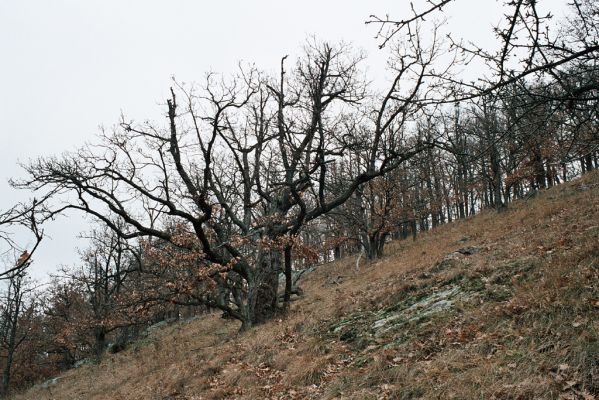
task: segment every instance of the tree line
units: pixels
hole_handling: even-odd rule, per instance
[[[24,165],[27,177],[12,182],[14,187],[33,191],[38,199],[0,214],[0,238],[6,247],[3,300],[0,311],[0,337],[3,365],[2,394],[72,367],[80,360],[98,358],[107,350],[118,351],[156,322],[218,310],[224,317],[237,320],[242,331],[286,312],[293,296],[302,293],[293,278],[294,273],[323,262],[362,253],[369,261],[384,256],[384,245],[393,239],[416,239],[420,233],[491,208],[503,213],[512,201],[522,199],[599,167],[599,134],[597,123],[599,10],[593,1],[572,1],[569,17],[552,36],[547,28],[549,19],[538,14],[536,1],[509,1],[502,25],[496,27],[498,50],[471,47],[449,36],[443,38],[441,25],[427,22],[435,14],[442,15],[456,0],[428,1],[408,19],[397,21],[372,17],[368,22],[380,26],[381,46],[389,46],[389,84],[382,90],[374,90],[362,68],[365,56],[348,45],[308,41],[297,60],[282,57],[277,75],[270,75],[249,65],[230,77],[209,73],[202,84],[173,83],[161,122],[140,122],[123,116],[116,125],[101,132],[96,143],[60,156],[41,157]],[[51,283],[39,289],[26,275],[42,236],[44,222],[74,212],[86,214],[96,221],[77,265],[56,271]],[[474,60],[484,63],[489,72],[473,83],[461,81],[459,71]],[[35,245],[25,250],[15,242],[11,228],[20,225],[33,235]]]

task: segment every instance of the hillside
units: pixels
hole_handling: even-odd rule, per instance
[[[345,398],[352,399],[433,399],[438,398],[475,399],[592,399],[599,396],[599,174],[593,172],[578,180],[547,190],[528,200],[515,202],[501,216],[489,211],[469,219],[450,224],[420,236],[416,242],[409,240],[390,244],[383,259],[354,271],[354,258],[320,266],[300,282],[305,295],[294,303],[288,316],[239,335],[237,324],[223,320],[216,313],[196,320],[172,324],[118,354],[108,354],[99,365],[86,365],[63,374],[53,383],[38,386],[14,399],[263,399]]]

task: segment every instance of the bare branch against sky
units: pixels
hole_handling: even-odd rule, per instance
[[[307,37],[312,35],[321,40],[346,41],[368,53],[369,79],[384,79],[385,50],[379,50],[375,27],[363,24],[371,14],[400,16],[409,12],[409,2],[393,0],[376,1],[344,0],[290,2],[263,0],[217,2],[179,1],[173,2],[145,1],[7,1],[0,3],[0,49],[2,56],[0,70],[0,211],[32,194],[10,190],[7,180],[23,174],[17,162],[74,149],[92,140],[100,125],[110,126],[117,123],[121,113],[138,120],[163,118],[163,106],[173,75],[181,82],[201,81],[207,71],[228,72],[235,70],[239,61],[254,63],[261,69],[276,71],[282,56],[297,54]],[[485,47],[493,40],[492,28],[501,18],[499,3],[494,0],[462,0],[448,8],[449,24],[463,37]],[[61,264],[71,264],[76,258],[76,234],[88,227],[79,214],[50,223],[45,232],[50,236],[38,254],[33,273],[39,277]],[[566,7],[563,0],[545,0],[541,6],[554,11]]]

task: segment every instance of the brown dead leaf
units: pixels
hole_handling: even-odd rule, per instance
[[[565,371],[569,369],[571,367],[567,364],[561,364],[558,366],[558,370],[561,371]]]

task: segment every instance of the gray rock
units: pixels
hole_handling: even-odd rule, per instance
[[[480,248],[472,246],[467,246],[469,247],[465,247],[458,250],[456,252],[467,256],[475,254],[479,252],[480,252]]]
[[[153,333],[169,325],[178,320],[175,318],[170,318],[158,322],[152,325],[146,329],[147,334],[148,333]]]
[[[93,364],[93,360],[89,359],[91,358],[86,358],[84,359],[78,360],[73,366],[73,368],[77,369],[85,365],[88,365]]]
[[[46,381],[39,386],[42,388],[48,388],[57,384],[61,378],[62,377],[55,377]]]
[[[438,272],[454,267],[458,261],[466,256],[469,256],[480,252],[480,248],[472,246],[461,248],[455,251],[450,253],[444,257],[442,261],[438,262],[430,271],[434,273]]]
[[[423,318],[450,308],[452,307],[456,298],[462,294],[462,290],[457,286],[453,286],[442,291],[434,293],[419,301],[411,305],[399,310],[393,312],[380,319],[376,320],[372,326],[377,338],[390,330],[395,329],[410,322],[417,321]]]

